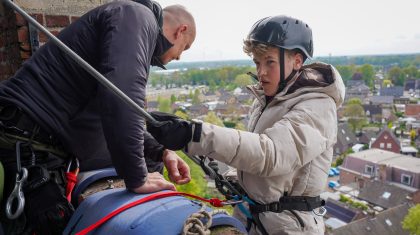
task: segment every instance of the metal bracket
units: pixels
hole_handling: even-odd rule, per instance
[[[31,47],[31,51],[33,55],[34,54],[36,50],[40,49],[39,48],[39,37],[37,28],[33,25],[34,24],[29,23],[29,38]]]

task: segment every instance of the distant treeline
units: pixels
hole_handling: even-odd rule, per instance
[[[412,65],[419,68],[420,66],[420,54],[419,53],[415,54],[393,55],[351,56],[342,56],[320,57],[315,57],[312,61],[319,61],[332,64],[335,66],[340,65],[359,65],[370,64],[374,66],[378,66],[389,67],[393,66],[406,67]],[[175,62],[171,63],[166,66],[169,69],[198,69],[209,68],[207,69],[216,68],[234,66],[234,67],[241,66],[254,66],[254,62],[250,59],[245,60],[235,60],[213,61],[185,62]],[[161,70],[159,69],[153,68],[152,71]]]
[[[205,85],[209,86],[211,90],[222,88],[229,90],[251,84],[256,82],[250,76],[245,73],[250,72],[255,72],[255,67],[252,61],[244,60],[233,60],[231,61],[190,62],[182,63],[174,63],[166,66],[173,71],[166,73],[151,72],[150,83],[153,86],[164,86],[169,87],[174,86],[179,87],[183,85]],[[374,80],[377,79],[376,74],[380,74],[384,86],[392,85],[397,86],[404,86],[406,79],[420,79],[420,54],[414,54],[410,55],[395,55],[373,56],[354,56],[332,57],[318,57],[311,61],[319,61],[332,64],[337,68],[345,82],[352,79],[364,80],[366,85],[373,89]]]

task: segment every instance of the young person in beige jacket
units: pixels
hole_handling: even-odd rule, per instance
[[[163,122],[160,127],[148,126],[149,132],[161,143],[170,149],[182,149],[187,147],[188,154],[205,155],[233,166],[237,169],[239,182],[249,198],[255,202],[254,206],[245,205],[252,215],[252,222],[249,234],[324,234],[323,219],[319,209],[323,204],[319,196],[325,189],[337,134],[337,109],[344,101],[344,84],[336,69],[331,65],[320,63],[313,63],[309,65],[303,65],[305,59],[313,57],[313,47],[312,32],[308,25],[300,20],[285,16],[275,16],[261,19],[254,24],[244,43],[244,51],[253,58],[256,66],[259,84],[248,87],[255,97],[250,113],[248,132],[225,128],[206,123],[189,122],[166,114],[154,113],[154,117]],[[246,224],[248,218],[235,206],[234,215]]]

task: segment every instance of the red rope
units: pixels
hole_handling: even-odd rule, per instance
[[[69,202],[71,202],[71,200],[72,192],[77,182],[77,175],[79,171],[78,167],[74,172],[66,172],[67,185],[66,186],[66,197]]]
[[[115,216],[124,211],[130,208],[146,202],[166,197],[175,196],[185,196],[189,197],[209,203],[214,206],[217,207],[222,207],[223,205],[223,201],[217,198],[206,199],[198,196],[186,193],[173,191],[171,192],[162,192],[156,193],[140,199],[127,204],[113,211],[95,223],[75,234],[78,235],[85,235],[97,228]]]

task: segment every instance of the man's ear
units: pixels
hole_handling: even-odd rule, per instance
[[[300,53],[295,53],[295,55],[293,57],[294,62],[293,65],[293,69],[295,70],[299,70],[303,65],[303,55]]]
[[[175,37],[177,40],[181,35],[182,34],[186,32],[188,28],[188,26],[184,24],[182,24],[177,28],[176,32]]]

